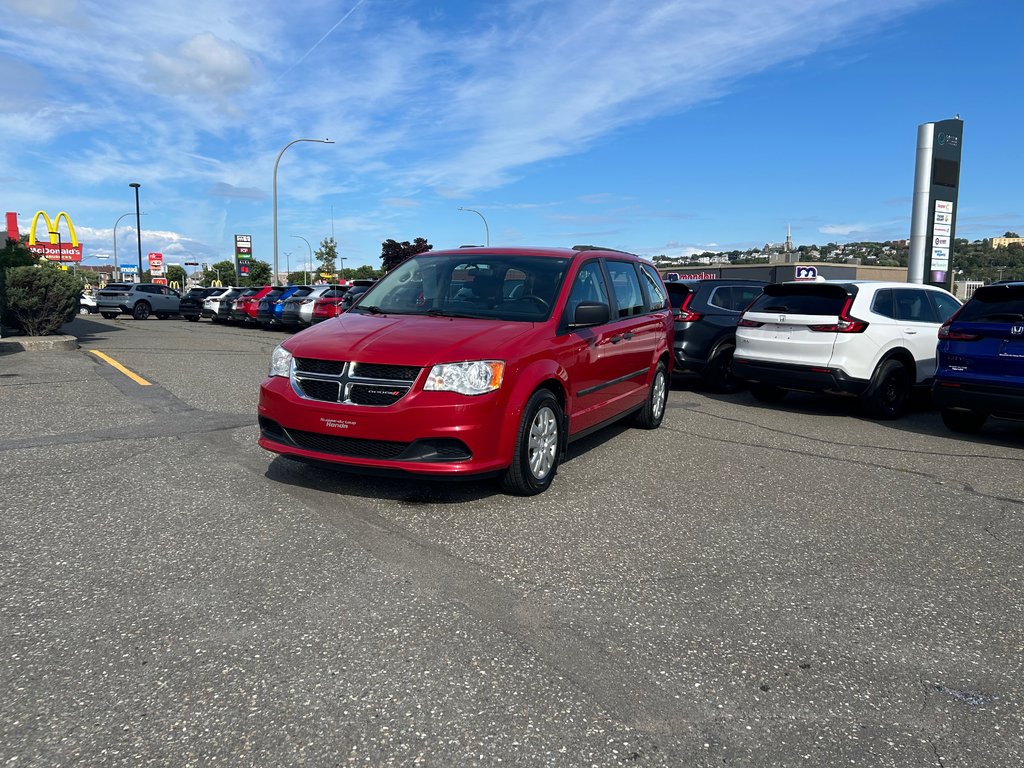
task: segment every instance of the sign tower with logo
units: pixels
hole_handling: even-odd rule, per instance
[[[252,258],[252,240],[251,235],[242,235],[236,234],[234,238],[235,240],[235,261],[236,271],[239,281],[249,276]]]
[[[927,283],[948,288],[952,277],[951,262],[954,240],[963,133],[963,121],[958,118],[923,124],[918,127],[917,151],[908,272],[908,282]]]

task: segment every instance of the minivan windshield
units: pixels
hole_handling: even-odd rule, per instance
[[[425,315],[490,319],[506,321],[539,322],[549,317],[570,263],[570,259],[508,254],[459,254],[422,254],[406,261],[383,278],[360,299],[352,312]]]

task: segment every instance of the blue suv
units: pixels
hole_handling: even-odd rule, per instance
[[[932,391],[934,400],[940,408],[945,426],[956,432],[971,433],[979,431],[989,416],[1024,419],[1024,282],[1007,282],[980,287],[968,302],[939,329],[937,353],[937,369]]]

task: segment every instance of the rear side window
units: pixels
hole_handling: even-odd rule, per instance
[[[934,291],[928,291],[927,294],[933,302],[938,317],[938,321],[943,323],[961,307],[960,303],[948,295]]]
[[[638,277],[632,263],[608,260],[607,266],[618,311],[618,318],[629,317],[644,313],[644,301]]]
[[[871,305],[871,310],[875,313],[895,320],[896,316],[892,289],[882,289],[877,291]]]
[[[668,305],[668,301],[663,289],[662,284],[654,270],[645,264],[640,264],[640,272],[648,297],[651,311],[665,309]]]
[[[977,290],[971,299],[964,307],[957,319],[959,321],[975,321],[1012,322],[1024,319],[1024,286],[1018,285],[983,286]]]
[[[765,287],[761,296],[757,298],[749,308],[750,312],[783,313],[810,315],[838,316],[850,294],[845,287],[838,285],[814,284],[772,284]]]
[[[748,307],[751,303],[762,291],[761,286],[721,286],[714,290],[708,300],[709,305],[732,312],[741,312]]]
[[[898,288],[893,290],[893,296],[897,320],[911,322],[938,323],[938,319],[933,306],[929,300],[925,290],[910,288]]]

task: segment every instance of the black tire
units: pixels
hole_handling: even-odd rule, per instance
[[[906,366],[897,360],[890,359],[882,362],[876,370],[869,388],[862,397],[863,413],[870,418],[884,420],[893,420],[902,416],[911,393],[911,378]]]
[[[750,390],[755,399],[763,403],[770,404],[776,404],[782,401],[787,394],[786,390],[774,385],[766,384],[751,384]]]
[[[670,387],[666,370],[664,363],[659,361],[654,372],[644,405],[636,414],[634,422],[637,427],[644,429],[655,429],[659,427],[665,415],[668,395]]]
[[[540,389],[533,393],[526,405],[515,443],[512,463],[501,478],[501,488],[508,493],[523,496],[532,496],[543,492],[549,487],[556,473],[562,447],[563,411],[557,400],[550,390]]]
[[[140,301],[134,306],[132,315],[135,320],[144,320],[148,319],[151,313],[151,307],[149,303],[145,301]]]
[[[115,319],[119,313],[113,312],[102,312],[101,314],[103,318],[108,319]]]
[[[706,364],[702,377],[704,385],[713,392],[728,394],[736,392],[742,388],[743,382],[732,374],[732,363],[735,347],[729,343],[720,347]]]
[[[200,318],[196,317],[189,316],[185,318],[190,322],[198,322]]]
[[[972,434],[979,432],[988,418],[988,413],[970,410],[959,410],[944,408],[941,412],[943,422],[947,428],[954,432]]]

